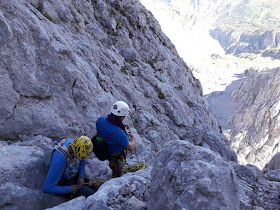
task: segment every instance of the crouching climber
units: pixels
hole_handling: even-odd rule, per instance
[[[130,131],[129,125],[124,125],[123,122],[124,118],[128,115],[129,111],[129,106],[125,102],[121,101],[116,101],[111,108],[111,113],[106,117],[99,117],[96,123],[97,134],[104,139],[105,139],[108,144],[108,150],[109,156],[108,158],[109,162],[109,166],[112,170],[112,177],[119,177],[123,175],[125,166],[126,160],[124,149],[131,151],[133,151],[135,144],[135,139],[134,135]],[[129,141],[128,136],[131,137],[131,141]]]
[[[62,146],[55,150],[51,158],[51,162],[42,190],[44,193],[57,194],[71,194],[75,197],[82,195],[87,197],[95,193],[94,191],[85,185],[84,175],[86,162],[85,163],[85,159],[89,157],[92,151],[93,147],[91,140],[86,136],[81,136],[74,139],[69,139],[64,142]]]

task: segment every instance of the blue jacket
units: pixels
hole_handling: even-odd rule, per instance
[[[125,132],[119,127],[108,122],[106,118],[107,117],[101,117],[97,120],[96,124],[97,130],[98,135],[104,139],[106,139],[106,141],[108,144],[108,152],[114,154],[120,153],[124,148],[125,147],[128,145],[129,141],[127,137]],[[109,138],[107,138],[111,135],[113,135]]]
[[[71,191],[71,187],[69,186],[58,186],[58,182],[61,181],[59,180],[64,181],[68,179],[69,178],[65,176],[64,172],[66,168],[67,164],[67,160],[65,158],[59,151],[55,151],[53,154],[51,164],[47,174],[42,190],[42,192],[46,193],[55,194],[63,194],[70,193]],[[84,177],[85,165],[85,160],[81,160],[80,162],[79,169],[79,175],[80,177]],[[69,139],[64,143],[65,147],[75,139]]]

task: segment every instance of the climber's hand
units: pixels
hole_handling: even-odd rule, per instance
[[[79,177],[78,180],[78,185],[79,189],[83,186],[85,182],[84,181],[84,177]]]
[[[77,192],[79,189],[78,185],[72,185],[70,186],[71,188],[71,193],[73,193],[73,194],[77,193]]]

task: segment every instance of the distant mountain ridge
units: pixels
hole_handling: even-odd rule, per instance
[[[229,54],[242,55],[242,53],[249,53],[260,54],[263,56],[280,59],[279,48],[280,50],[280,16],[278,11],[280,11],[280,0],[257,0],[237,1],[229,0],[207,1],[203,2],[198,0],[191,0],[187,1],[179,0],[170,0],[168,1],[160,1],[168,4],[170,16],[174,12],[179,16],[182,27],[188,30],[195,30],[198,28],[203,28],[205,33],[209,33],[212,38],[219,41],[224,50]]]
[[[251,24],[251,28],[259,29],[263,28],[267,30],[268,29],[274,29],[279,28],[280,24],[279,20],[280,16],[279,13],[280,5],[280,1],[278,0],[273,1],[269,0],[252,0],[248,1],[242,1],[237,5],[231,8],[222,12],[216,22],[216,25],[225,24],[229,24],[233,27],[239,28],[242,27],[242,24],[247,24],[247,25]],[[248,26],[242,29],[246,30]]]
[[[252,0],[250,1],[245,1],[230,9],[222,12],[210,31],[210,35],[215,39],[218,40],[227,53],[231,54],[232,53],[239,56],[243,53],[248,53],[261,54],[262,56],[271,57],[276,59],[280,59],[280,25],[279,12],[275,12],[280,10],[280,1],[265,0],[261,1]]]

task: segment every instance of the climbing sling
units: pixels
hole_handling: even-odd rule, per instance
[[[50,140],[52,141],[48,141],[44,148],[44,165],[47,172],[51,164],[52,158],[52,156],[55,151],[59,151],[64,157],[67,161],[68,155],[68,151],[66,147],[62,144],[66,141],[65,140],[61,140],[61,141],[54,139]]]
[[[52,140],[47,142],[47,144],[44,148],[44,162],[45,170],[48,171],[50,167],[52,161],[52,157],[54,152],[57,151],[61,153],[65,159],[67,164],[65,169],[63,173],[63,176],[68,180],[72,178],[78,173],[80,164],[80,160],[76,158],[71,158],[68,151],[67,147],[63,144],[67,141],[66,140],[62,140],[52,139]]]

